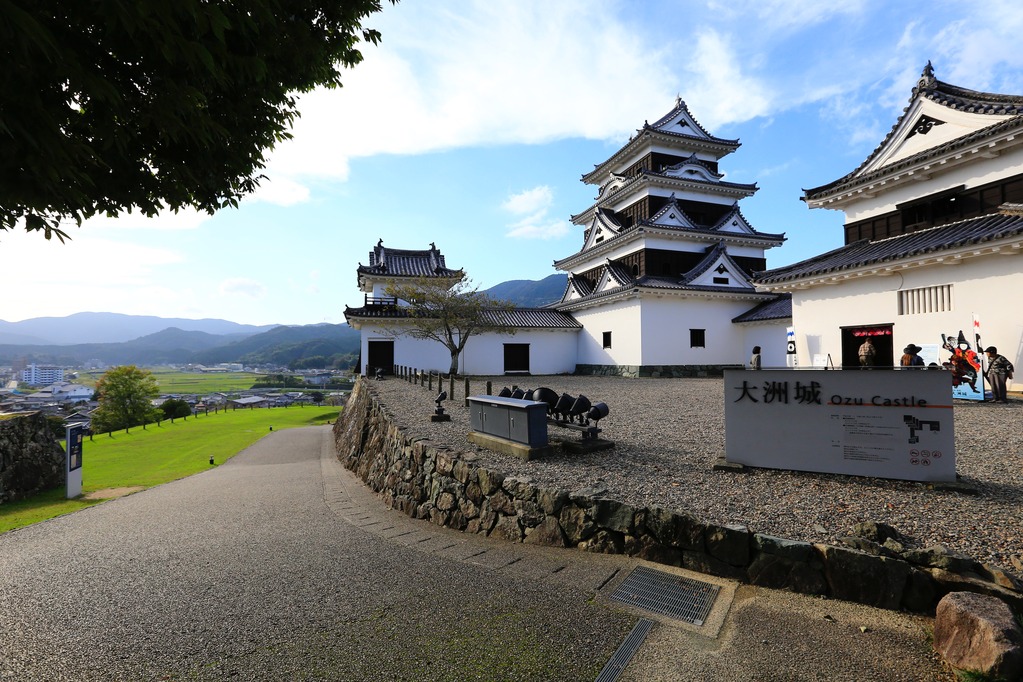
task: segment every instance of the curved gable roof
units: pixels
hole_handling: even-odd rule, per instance
[[[909,103],[884,139],[859,166],[841,178],[820,186],[804,190],[803,201],[811,202],[848,188],[862,182],[868,182],[886,174],[934,156],[976,143],[985,138],[1016,127],[1023,128],[1023,96],[1006,95],[971,90],[940,81],[935,78],[932,64],[928,62],[910,96]],[[888,164],[881,165],[882,159],[900,139],[907,139],[917,133],[926,134],[936,125],[941,126],[944,122],[922,114],[918,105],[924,99],[952,111],[992,117],[990,124]],[[911,128],[908,116],[913,118]]]

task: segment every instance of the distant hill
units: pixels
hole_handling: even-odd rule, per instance
[[[269,363],[285,365],[302,357],[357,353],[361,344],[360,333],[345,324],[317,324],[300,326],[279,326],[266,332],[248,337],[219,347],[196,353],[192,362],[211,365],[225,362],[241,362],[254,364]]]
[[[22,361],[75,367],[89,360],[98,360],[109,365],[132,364],[147,366],[170,364],[195,364],[212,365],[237,361],[248,365],[271,364],[285,366],[325,367],[339,356],[356,356],[361,348],[360,333],[345,324],[319,324],[295,326],[245,325],[218,319],[195,320],[87,312],[61,318],[43,317],[16,322],[0,321],[0,365],[11,365]],[[523,307],[540,307],[560,300],[566,285],[566,274],[554,274],[539,281],[519,280],[500,283],[484,292],[493,297]]]
[[[504,282],[494,286],[484,292],[492,298],[510,302],[521,307],[541,307],[561,300],[567,285],[567,274],[553,274],[539,281],[527,280],[516,280]]]
[[[272,329],[275,325],[246,325],[218,319],[199,319],[167,318],[109,313],[84,312],[62,317],[39,317],[16,322],[0,321],[0,343],[13,344],[61,345],[91,343],[116,343],[129,341],[173,327],[186,331],[196,331],[214,335],[237,334],[256,334]]]

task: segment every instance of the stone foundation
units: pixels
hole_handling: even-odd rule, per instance
[[[1011,575],[939,549],[900,551],[890,540],[864,535],[849,539],[850,546],[811,544],[752,532],[743,526],[709,524],[687,513],[655,507],[636,507],[608,498],[605,490],[593,488],[572,491],[537,488],[530,483],[477,465],[474,454],[458,452],[421,440],[410,440],[373,396],[366,380],[358,381],[333,431],[339,460],[382,496],[387,505],[413,517],[466,532],[496,536],[508,541],[577,548],[585,551],[628,554],[639,558],[766,587],[842,599],[884,608],[933,613],[941,597],[953,591],[968,591],[995,596],[1023,612],[1023,598],[1019,581]]]
[[[601,365],[577,364],[574,374],[581,375],[606,376],[620,376],[628,378],[676,378],[721,377],[724,369],[740,369],[742,365]]]
[[[45,416],[37,412],[11,416],[7,415],[0,416],[0,503],[16,501],[65,484],[65,454],[54,437]]]

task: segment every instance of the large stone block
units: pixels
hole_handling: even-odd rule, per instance
[[[65,484],[65,453],[54,436],[44,415],[39,412],[0,420],[0,503],[23,499],[45,490],[59,487]]]
[[[818,545],[824,560],[824,570],[832,597],[893,610],[899,608],[911,568],[906,562],[881,556],[875,556],[856,550],[824,545]]]
[[[477,471],[477,479],[480,487],[484,495],[491,495],[500,489],[504,479],[502,474],[480,467]]]
[[[737,567],[746,567],[750,560],[750,533],[746,526],[740,525],[729,525],[723,526],[707,525],[705,533],[706,552],[715,558]]]
[[[537,502],[540,507],[546,514],[557,516],[565,505],[569,500],[569,495],[567,491],[563,490],[558,490],[542,489],[537,492]]]
[[[614,500],[601,499],[594,501],[591,511],[591,515],[599,527],[624,534],[632,534],[635,508],[631,506]]]
[[[934,648],[952,666],[960,670],[978,672],[990,679],[1023,680],[1023,632],[1006,603],[994,597],[967,592],[953,592],[942,598],[938,605],[934,623]]]
[[[586,509],[571,504],[562,508],[559,518],[559,522],[570,545],[575,545],[591,537],[597,531],[597,526],[589,516]]]
[[[565,535],[556,518],[552,516],[546,516],[540,524],[530,530],[529,528],[524,543],[540,545],[564,548],[567,545]]]
[[[622,554],[624,550],[624,535],[619,532],[602,529],[596,531],[591,538],[579,543],[579,548],[591,552],[609,554]]]
[[[747,570],[747,576],[749,583],[773,589],[782,589],[803,594],[820,595],[827,595],[828,587],[824,574],[822,562],[815,560],[802,561],[760,551],[755,557]]]
[[[675,512],[658,507],[647,508],[642,520],[646,527],[657,539],[661,543],[669,547],[680,548],[688,550],[703,551],[704,547],[704,542],[703,538],[705,527],[698,519],[687,514]]]
[[[520,542],[523,538],[523,533],[522,528],[517,517],[513,516],[500,516],[490,533],[491,537],[513,542]]]

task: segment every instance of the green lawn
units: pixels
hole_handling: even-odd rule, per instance
[[[152,373],[158,383],[161,394],[206,394],[219,392],[230,393],[251,388],[254,383],[265,375],[240,372],[212,373],[185,372],[165,367],[147,368]],[[93,388],[105,371],[80,372],[76,382]]]
[[[137,486],[150,487],[188,476],[210,468],[209,459],[212,455],[216,464],[221,464],[274,429],[332,423],[338,417],[338,408],[306,406],[283,408],[222,411],[155,425],[133,428],[130,433],[116,432],[111,437],[104,434],[83,443],[83,494],[107,489]],[[98,500],[66,500],[64,488],[59,488],[19,502],[0,505],[0,533],[96,504]]]

